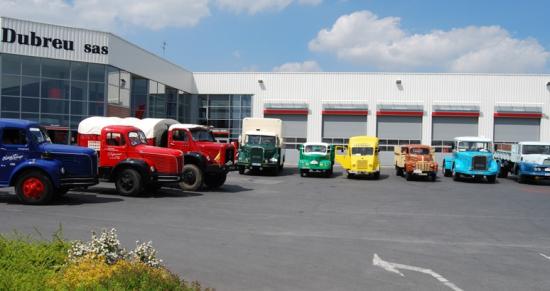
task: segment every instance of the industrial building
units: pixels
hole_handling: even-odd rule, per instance
[[[218,128],[222,140],[237,140],[243,117],[275,117],[284,120],[284,134],[289,158],[298,144],[308,141],[322,141],[343,145],[351,135],[377,135],[381,140],[381,156],[383,161],[388,161],[394,145],[412,143],[432,144],[441,153],[449,152],[451,140],[456,136],[479,135],[493,139],[497,143],[510,143],[526,140],[550,140],[550,75],[457,74],[395,73],[339,73],[331,72],[309,73],[241,72],[190,72],[109,33],[37,23],[8,18],[0,18],[2,32],[0,46],[1,95],[0,104],[0,117],[37,120],[47,127],[57,142],[72,142],[78,122],[87,116],[95,115],[174,118],[182,122],[207,124]]]

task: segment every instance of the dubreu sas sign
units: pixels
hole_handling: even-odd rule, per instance
[[[21,45],[25,45],[30,46],[56,49],[70,51],[74,51],[74,41],[56,38],[48,37],[43,37],[32,31],[28,34],[23,34],[17,33],[14,29],[8,28],[2,28],[2,42],[7,43],[17,43]],[[102,46],[95,44],[89,44],[85,43],[83,47],[83,53],[98,54],[107,55],[109,52],[109,46]]]

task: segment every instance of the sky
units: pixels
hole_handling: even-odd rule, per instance
[[[42,22],[108,31],[120,36],[191,71],[330,71],[491,73],[550,73],[550,19],[547,15],[550,1],[544,0],[513,1],[509,0],[443,0],[175,0],[0,0],[0,15]]]

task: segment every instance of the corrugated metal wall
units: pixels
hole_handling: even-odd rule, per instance
[[[241,73],[194,73],[197,91],[203,94],[253,94],[253,115],[261,118],[265,100],[276,100],[285,101],[300,100],[308,103],[310,112],[308,120],[308,141],[320,141],[322,133],[322,104],[330,101],[347,100],[368,104],[370,111],[368,116],[367,131],[369,135],[376,135],[376,114],[373,110],[377,104],[388,101],[412,103],[419,102],[424,105],[424,114],[422,122],[422,142],[427,144],[431,143],[432,125],[431,115],[433,103],[459,102],[480,104],[479,134],[489,138],[493,138],[494,105],[498,103],[532,104],[542,107],[544,116],[541,120],[541,140],[550,140],[550,92],[546,85],[550,80],[550,75],[498,75],[476,74],[418,74],[396,73],[271,73],[243,72]],[[402,86],[396,86],[396,80],[402,80]],[[261,85],[257,80],[262,80]]]

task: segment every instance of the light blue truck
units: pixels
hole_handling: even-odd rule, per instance
[[[526,142],[504,146],[496,150],[495,157],[500,163],[501,167],[499,177],[507,177],[509,173],[511,173],[517,176],[518,182],[523,183],[535,180],[550,179],[550,142]]]
[[[485,178],[489,183],[495,183],[500,169],[499,163],[493,158],[492,145],[491,140],[483,137],[455,137],[453,145],[453,151],[452,155],[445,157],[442,164],[442,168],[444,176],[451,177],[456,181],[469,177],[478,180]]]

